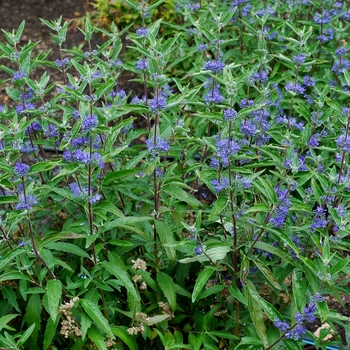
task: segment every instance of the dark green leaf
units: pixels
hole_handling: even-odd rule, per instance
[[[82,299],[81,298],[80,303],[84,310],[95,324],[104,332],[108,335],[113,339],[115,338],[113,334],[110,326],[108,322],[104,317],[99,308],[97,304],[87,299]]]
[[[238,300],[244,305],[247,305],[247,302],[240,290],[239,290],[237,286],[233,285],[230,285],[228,289],[231,295]]]
[[[210,277],[213,273],[215,269],[211,266],[207,266],[198,276],[192,293],[192,302],[193,304],[196,300],[203,287],[204,287]]]
[[[25,320],[27,325],[31,327],[34,323],[35,324],[35,328],[32,333],[30,337],[32,342],[36,343],[37,341],[38,336],[38,332],[41,327],[41,323],[42,319],[41,316],[41,312],[42,308],[40,299],[39,294],[34,294],[30,296],[26,309]]]
[[[87,252],[80,248],[76,245],[71,243],[59,242],[53,242],[48,244],[47,243],[46,248],[49,249],[56,250],[68,253],[74,254],[81,257],[89,258],[90,256]]]
[[[106,345],[105,342],[105,338],[104,336],[96,326],[92,325],[88,330],[87,334],[92,341],[92,342],[98,350],[108,350]]]
[[[15,329],[11,327],[7,325],[7,324],[18,316],[20,315],[18,314],[9,314],[0,318],[0,331],[4,328],[9,330],[13,330]]]
[[[161,243],[163,246],[168,258],[170,263],[173,264],[176,260],[176,250],[174,246],[172,246],[172,243],[174,243],[174,238],[173,233],[170,226],[165,223],[165,222],[158,220],[156,220],[155,225],[156,223],[156,227],[157,233]]]
[[[53,339],[57,332],[57,327],[59,323],[60,318],[58,317],[57,317],[55,322],[50,318],[48,319],[45,330],[43,342],[43,350],[47,350],[51,346]]]
[[[208,218],[209,221],[211,221],[215,219],[224,209],[228,203],[228,199],[227,196],[220,196],[215,202],[211,212]]]
[[[19,347],[23,346],[23,345],[27,340],[30,336],[34,330],[35,326],[35,324],[33,324],[28,328],[27,328],[23,334],[21,336],[17,343],[18,348]]]
[[[168,302],[171,307],[172,311],[175,311],[176,307],[176,294],[175,285],[173,279],[168,275],[161,271],[157,273],[157,281],[160,288],[163,292],[168,301]]]
[[[168,195],[181,201],[189,204],[191,207],[196,208],[202,206],[202,203],[196,199],[191,195],[187,192],[178,187],[170,186],[163,186],[162,191],[168,194]]]
[[[259,302],[259,298],[258,294],[255,289],[254,285],[247,280],[247,284],[244,288],[244,292],[245,298],[248,303],[248,310],[252,321],[256,331],[265,348],[266,348],[268,344],[265,324],[264,321],[264,314]]]
[[[134,337],[130,337],[130,336],[127,332],[127,327],[123,326],[113,326],[112,329],[113,334],[115,335],[123,341],[129,349],[130,350],[138,350],[139,348],[136,342],[136,338]]]
[[[55,322],[58,314],[58,311],[62,294],[62,284],[60,280],[49,280],[46,287],[47,293],[46,295],[48,299],[48,310],[47,310],[51,317],[54,322]]]
[[[258,268],[271,284],[274,287],[279,290],[281,290],[281,287],[275,277],[271,270],[261,261],[256,259],[253,259],[253,261]]]
[[[133,304],[133,309],[138,307],[138,305],[140,301],[140,297],[138,293],[135,288],[135,286],[132,282],[130,277],[127,272],[118,266],[113,263],[105,261],[100,264],[106,269],[106,270],[118,279],[122,286],[124,286],[127,290],[129,298],[128,297],[128,301],[132,306]]]

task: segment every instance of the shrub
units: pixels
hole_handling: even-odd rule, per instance
[[[15,32],[5,32],[7,43],[0,43],[1,58],[9,63],[1,67],[8,75],[6,92],[12,102],[1,108],[1,134],[0,189],[1,217],[0,276],[2,299],[0,303],[0,345],[12,349],[157,349],[302,349],[306,334],[322,350],[332,343],[346,342],[339,334],[349,331],[349,316],[329,308],[326,300],[335,299],[341,305],[349,293],[349,165],[349,47],[346,37],[350,15],[347,4],[340,2],[281,1],[177,2],[177,22],[152,21],[146,14],[156,9],[160,2],[149,5],[128,0],[127,4],[143,25],[128,34],[127,52],[122,54],[124,32],[112,24],[109,30],[95,28],[87,18],[83,31],[88,48],[87,52],[63,47],[69,22],[41,20],[53,31],[53,41],[61,48],[61,56],[53,62],[48,60],[48,52],[35,52],[36,42],[18,46],[25,22]],[[141,85],[143,96],[121,89],[118,83],[126,73]],[[316,318],[330,326],[318,336],[307,330]],[[100,30],[107,38],[103,45],[92,48],[91,37]],[[62,81],[52,81],[46,70],[61,71]],[[38,69],[45,69],[39,80],[33,78]]]

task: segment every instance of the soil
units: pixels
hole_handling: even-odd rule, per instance
[[[40,18],[51,21],[58,20],[62,15],[62,23],[65,21],[71,21],[67,35],[67,39],[62,46],[63,49],[70,49],[79,47],[83,52],[87,51],[88,47],[83,35],[77,28],[78,21],[82,18],[91,7],[88,6],[89,0],[23,0],[14,5],[14,0],[0,0],[1,11],[0,12],[0,28],[9,32],[16,31],[23,20],[25,20],[25,28],[19,46],[24,46],[29,40],[40,43],[34,48],[34,53],[37,53],[41,50],[45,52],[51,50],[47,59],[53,61],[60,58],[60,53],[59,46],[55,44],[50,34],[55,34],[52,30],[40,21]],[[132,92],[133,95],[141,95],[143,90],[140,84],[129,81],[134,77],[131,73],[123,72],[118,79],[118,85],[120,89],[125,89],[126,93]],[[59,71],[45,67],[53,82],[61,82],[62,77]],[[103,37],[96,33],[91,40],[91,48],[95,49],[104,42]],[[9,105],[9,101],[3,101],[6,97],[5,90],[6,84],[0,85],[0,104],[5,102]],[[30,78],[38,80],[43,72],[39,67],[36,74]],[[4,80],[9,78],[8,74],[3,72],[0,68],[0,79]],[[0,42],[7,43],[4,33],[1,30],[0,35]],[[137,121],[138,127],[146,127],[146,122],[141,120]],[[1,60],[1,64],[9,65],[9,60],[3,61]],[[125,36],[122,40],[126,46]]]
[[[64,43],[63,48],[70,48],[83,46],[82,50],[87,49],[83,34],[78,30],[74,26],[75,21],[84,16],[88,8],[88,0],[24,0],[20,1],[8,0],[0,0],[1,11],[0,12],[0,25],[1,29],[11,32],[17,29],[21,22],[25,19],[26,25],[19,46],[23,46],[30,40],[34,42],[40,41],[35,51],[41,50],[46,51],[52,49],[48,58],[54,61],[60,57],[58,45],[54,44],[53,40],[51,36],[52,31],[45,25],[41,22],[39,18],[50,20],[56,20],[61,16],[67,21],[72,20],[73,24],[67,35],[67,41]],[[130,81],[133,77],[129,74],[121,75],[118,79],[119,86],[125,89],[127,94],[133,90],[133,94],[142,94],[142,87]],[[344,305],[340,305],[335,298],[331,298],[328,301],[330,308],[346,316],[350,316],[350,298],[346,297],[344,301]],[[197,197],[203,201],[206,197],[206,203],[211,203],[214,199],[208,188],[198,188]],[[6,99],[5,88],[6,84],[0,85],[0,104],[5,103],[11,103]],[[51,71],[47,69],[53,81],[61,81],[61,74],[56,70]],[[102,44],[103,39],[97,35],[92,38],[92,48],[96,48],[96,46]],[[133,127],[145,127],[144,121],[138,120]],[[9,79],[8,75],[0,70],[0,80]],[[4,43],[6,42],[3,32],[0,32],[0,41]],[[310,324],[310,330],[313,331],[321,325],[315,323],[312,327]],[[344,333],[341,338],[345,341]],[[313,348],[309,346],[308,349]]]
[[[12,32],[13,28],[16,30],[24,19],[26,23],[21,43],[26,43],[29,39],[35,42],[40,41],[39,49],[45,49],[49,48],[53,50],[50,56],[55,59],[59,57],[59,51],[57,45],[53,45],[53,40],[50,35],[51,30],[40,21],[40,17],[47,20],[57,20],[62,14],[63,20],[67,21],[77,19],[85,15],[87,8],[85,0],[26,0],[20,1],[15,4],[13,0],[0,0],[1,9],[0,16],[1,29]],[[66,48],[70,48],[73,46],[79,46],[83,41],[83,35],[78,31],[70,32],[67,36]],[[0,32],[0,40],[4,43],[4,35]]]

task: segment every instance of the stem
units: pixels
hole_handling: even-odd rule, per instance
[[[31,222],[29,212],[27,217],[29,228],[31,240],[33,251],[36,256],[41,262],[45,268],[46,268],[52,279],[56,280],[56,276],[54,274],[40,255],[36,247],[34,235]]]
[[[0,226],[0,229],[7,244],[12,251],[13,249],[13,248],[9,239],[7,235],[7,234],[4,229]]]
[[[154,201],[155,221],[156,221],[158,219],[159,199],[159,194],[160,190],[157,179],[157,173],[156,168],[153,173],[153,183],[154,197]],[[157,271],[158,269],[158,254],[157,235],[157,231],[155,223],[154,224],[153,232],[154,236],[153,238],[154,240],[154,256],[156,268]],[[155,117],[154,130],[154,144],[156,147],[157,135],[157,128],[159,124],[159,113],[157,113]],[[156,93],[156,105],[158,105],[159,90],[159,86],[157,84]]]

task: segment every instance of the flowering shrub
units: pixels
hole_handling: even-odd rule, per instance
[[[51,29],[54,43],[60,47],[61,56],[50,62],[47,52],[35,52],[36,42],[19,45],[24,23],[15,32],[5,32],[7,42],[0,44],[8,103],[0,108],[0,165],[1,241],[0,278],[2,298],[0,312],[0,346],[11,349],[279,349],[303,349],[303,339],[307,337],[322,349],[336,342],[343,349],[349,333],[349,316],[328,307],[330,296],[342,305],[348,295],[350,167],[349,47],[346,34],[349,26],[350,10],[346,2],[290,1],[177,1],[177,22],[151,21],[152,13],[163,1],[150,4],[128,0],[127,4],[143,25],[128,31],[127,49],[122,51],[124,30],[112,24],[109,30],[94,28],[87,19],[83,31],[88,48],[86,52],[64,47],[69,22],[41,20]],[[141,84],[142,94],[122,90],[118,83],[126,72]],[[329,324],[317,336],[308,330],[315,320]],[[92,48],[91,39],[100,30],[107,39],[103,45]],[[47,72],[59,70],[62,81],[53,81]],[[145,128],[137,128],[144,121]]]

